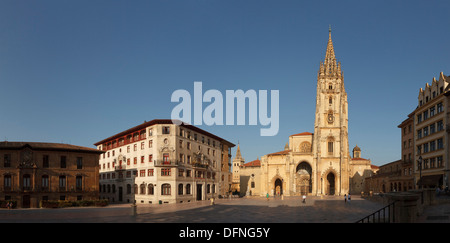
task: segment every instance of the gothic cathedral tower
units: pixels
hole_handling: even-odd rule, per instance
[[[313,145],[314,167],[317,168],[316,173],[316,194],[337,195],[349,194],[349,156],[348,133],[348,108],[347,95],[344,86],[344,79],[340,62],[337,62],[331,37],[331,28],[330,28],[325,60],[320,63],[320,67],[318,72],[314,137]]]

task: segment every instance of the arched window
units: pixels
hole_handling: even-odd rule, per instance
[[[146,185],[142,184],[140,186],[140,194],[145,194],[145,186]]]
[[[186,187],[186,194],[189,195],[191,194],[191,184],[187,184]]]
[[[178,187],[178,195],[183,195],[183,184],[179,184]]]
[[[170,184],[162,184],[161,187],[161,195],[171,195],[171,188]]]
[[[147,191],[148,195],[154,195],[154,188],[153,184],[149,184],[148,186],[148,190]]]

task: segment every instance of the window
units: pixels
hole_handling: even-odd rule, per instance
[[[171,195],[171,188],[170,184],[162,184],[161,187],[161,195]]]
[[[145,142],[141,142],[141,150],[144,150]]]
[[[439,169],[439,167],[443,167],[443,162],[442,164],[443,158],[443,156],[439,156],[436,158],[437,164],[436,165]]]
[[[8,174],[4,176],[4,190],[7,191],[11,190],[11,175]]]
[[[164,128],[163,126],[162,134],[170,134],[170,127],[166,126]]]
[[[141,156],[141,164],[144,163],[145,159],[145,157],[143,156]]]
[[[82,169],[83,165],[83,158],[81,157],[77,157],[77,169]]]
[[[141,177],[145,177],[145,170],[140,170],[140,172],[139,176]]]
[[[148,169],[148,173],[147,176],[153,176],[154,174],[154,169]]]
[[[417,117],[417,123],[421,123],[422,121],[422,114],[418,114]]]
[[[183,195],[183,184],[179,184],[178,187],[178,195]]]
[[[59,185],[60,191],[65,191],[66,185],[66,176],[63,176],[63,175],[59,177]]]
[[[422,152],[426,153],[429,152],[429,148],[428,143],[424,143],[426,144],[423,144],[423,149],[424,151]]]
[[[169,155],[169,153],[164,153],[163,156],[163,164],[170,164]]]
[[[441,102],[442,103],[438,103],[437,106],[437,113],[439,113],[443,111],[443,103]]]
[[[42,190],[48,190],[49,186],[49,176],[47,175],[43,175],[41,179],[41,186]]]
[[[134,157],[134,164],[137,164],[137,157]]]
[[[436,141],[431,141],[430,144],[430,151],[435,151],[436,149]]]
[[[43,155],[43,168],[49,168],[49,155]]]
[[[188,184],[186,186],[186,194],[189,195],[191,194],[191,186],[192,185]]]
[[[152,154],[150,154],[149,157],[149,162],[153,162]]]
[[[437,139],[437,149],[443,149],[443,140],[444,139],[441,138]]]
[[[153,195],[154,193],[154,188],[153,184],[149,184],[147,187],[147,191],[148,195]]]
[[[424,120],[428,119],[428,110],[427,110],[423,112],[423,118]]]
[[[435,130],[436,125],[434,123],[430,125],[430,134],[432,134],[436,132],[436,128]]]
[[[152,148],[153,143],[152,140],[149,140],[149,148]]]
[[[328,142],[328,153],[333,153],[333,142]]]
[[[428,127],[424,127],[423,130],[423,136],[427,136],[428,134]]]
[[[4,167],[11,167],[11,155],[9,154],[5,154],[4,157]]]
[[[82,189],[82,176],[76,176],[76,189],[77,191],[81,191]]]
[[[437,131],[442,131],[443,129],[443,121],[441,120],[442,121],[438,121],[437,124]]]
[[[434,116],[435,114],[435,106],[434,106],[430,108],[430,117]]]
[[[31,176],[29,174],[25,174],[24,176],[23,174],[23,190],[31,190]]]
[[[161,176],[171,176],[171,169],[170,168],[168,169],[161,169]]]
[[[60,163],[60,168],[66,168],[66,156],[61,156]]]

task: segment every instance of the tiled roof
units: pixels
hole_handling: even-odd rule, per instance
[[[83,152],[87,152],[102,153],[104,152],[93,148],[79,146],[75,145],[59,143],[37,142],[18,142],[2,141],[4,142],[0,142],[0,150],[16,150],[21,149],[25,147],[29,147],[34,150],[55,150],[62,151]]]
[[[244,164],[244,165],[241,166],[245,167],[257,167],[261,166],[261,163],[259,159],[252,161]]]
[[[313,135],[313,133],[306,132],[302,132],[304,133],[300,133],[291,135],[289,136],[296,136],[309,135]]]
[[[285,150],[281,151],[273,153],[267,154],[270,155],[281,155],[290,154],[288,153],[292,151],[290,150]]]
[[[121,132],[100,141],[94,144],[96,146],[121,137],[134,132],[139,131],[147,127],[157,124],[173,124],[172,120],[170,119],[155,119],[148,122],[145,122],[141,124]],[[185,123],[183,123],[179,126],[185,127],[196,132],[203,134],[210,137],[218,140],[224,143],[228,144],[228,146],[233,147],[236,145],[224,139],[192,125]]]

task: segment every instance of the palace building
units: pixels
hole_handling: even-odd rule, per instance
[[[171,119],[157,119],[141,124],[100,141],[95,144],[99,150],[104,152],[99,161],[100,181],[100,199],[107,199],[111,202],[147,204],[164,203],[181,203],[220,197],[228,195],[231,189],[232,178],[231,170],[231,148],[236,146],[224,139],[192,125],[185,124],[177,125],[173,124]]]
[[[13,201],[17,203],[17,207],[26,208],[32,207],[34,208],[38,207],[41,201],[53,201],[61,200],[65,201],[96,200],[99,198],[98,187],[99,183],[98,178],[98,166],[99,156],[103,152],[96,149],[67,144],[35,142],[15,142],[5,141],[0,143],[0,200]]]
[[[355,146],[354,157],[350,157],[348,137],[348,106],[347,95],[344,84],[344,77],[340,62],[336,60],[330,29],[328,42],[324,61],[320,63],[317,82],[316,107],[314,133],[304,132],[289,136],[288,141],[283,151],[267,154],[255,161],[245,164],[239,152],[232,163],[240,166],[232,171],[239,174],[234,176],[235,183],[240,178],[239,185],[234,184],[234,188],[239,189],[241,195],[283,195],[287,196],[304,195],[342,195],[350,193],[361,193],[364,188],[364,179],[373,173],[370,160],[361,158],[361,150]]]

